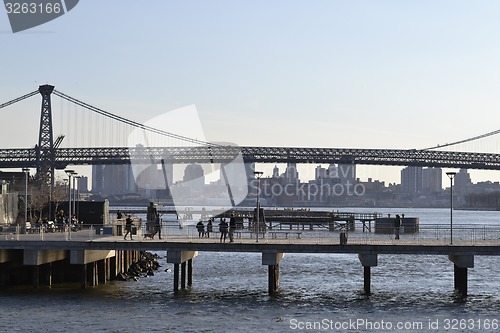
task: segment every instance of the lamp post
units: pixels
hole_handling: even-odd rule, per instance
[[[76,219],[79,224],[79,210],[80,192],[80,179],[83,177],[79,175],[79,176],[75,177],[77,178],[76,198],[76,202],[74,211],[76,215]]]
[[[80,177],[75,171],[73,174],[73,175],[72,196],[73,194],[72,203],[73,204],[72,209],[73,215],[77,216],[76,215],[76,197],[77,179],[81,178]]]
[[[263,174],[263,172],[259,171],[254,171],[254,174],[255,176],[258,180],[257,202],[257,209],[256,228],[256,242],[260,241],[259,240],[259,236],[260,218],[260,179]]]
[[[28,194],[28,182],[29,168],[23,168],[22,170],[25,174],[25,201],[24,210],[25,224],[27,221],[27,216]]]
[[[72,212],[71,193],[71,178],[75,173],[75,171],[73,170],[65,170],[65,171],[68,176],[68,221],[69,226],[68,231],[69,239],[71,239],[71,218]]]
[[[453,180],[456,174],[456,172],[448,172],[446,173],[450,180],[450,244],[453,244],[453,198]]]

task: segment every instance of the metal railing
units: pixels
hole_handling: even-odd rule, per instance
[[[500,226],[492,225],[459,225],[453,226],[453,233],[448,225],[420,225],[417,232],[406,232],[402,228],[400,238],[396,240],[393,233],[372,233],[359,230],[354,231],[319,229],[314,230],[304,229],[268,229],[259,233],[258,241],[262,243],[319,244],[341,244],[341,234],[345,234],[346,245],[433,245],[500,246]],[[43,227],[27,229],[23,226],[10,227],[0,232],[0,240],[9,241],[41,241],[64,240],[69,241],[104,240],[112,237],[114,241],[121,240],[126,232],[125,226],[120,224],[104,225],[94,225],[82,224],[70,229],[65,225],[56,225],[50,228]],[[133,241],[191,242],[214,243],[224,241],[217,224],[213,225],[212,230],[208,235],[206,225],[202,234],[194,224],[184,225],[174,222],[161,222],[161,241],[158,228],[141,222],[134,224],[132,231]],[[246,228],[234,230],[233,242],[238,243],[257,242],[256,231]],[[225,242],[230,242],[229,233],[227,233]]]

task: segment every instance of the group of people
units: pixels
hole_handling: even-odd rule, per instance
[[[72,214],[71,219],[70,217],[65,215],[64,210],[58,210],[55,216],[55,220],[57,227],[66,229],[70,224],[71,228],[72,229],[70,230],[75,231],[79,229],[78,224],[79,226],[79,222],[75,214]]]
[[[227,223],[225,218],[221,218],[221,220],[218,226],[220,234],[220,242],[226,242],[227,235],[229,235],[229,241],[230,243],[234,242],[234,233],[236,229],[236,219],[234,215],[235,214],[231,214],[229,224]],[[202,220],[199,221],[196,226],[199,234],[199,238],[207,237],[208,238],[210,237],[210,233],[213,232],[213,218],[210,218],[207,223],[206,230],[204,224]]]

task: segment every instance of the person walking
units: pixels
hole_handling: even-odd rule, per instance
[[[234,242],[234,233],[236,229],[236,220],[234,214],[235,213],[231,213],[231,215],[229,225],[229,238],[231,243]]]
[[[128,234],[130,234],[130,239],[133,240],[132,235],[132,231],[133,221],[131,217],[131,215],[128,215],[126,219],[126,221],[125,228],[126,232],[124,236],[124,240],[126,240]]]
[[[224,238],[224,243],[225,243],[228,231],[228,225],[224,218],[222,218],[220,223],[219,224],[219,230],[221,234],[220,239],[220,241],[221,243]]]
[[[400,239],[400,229],[402,222],[400,217],[398,213],[394,221],[395,239]]]

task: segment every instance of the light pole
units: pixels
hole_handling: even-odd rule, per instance
[[[259,171],[254,171],[254,174],[258,180],[257,202],[257,209],[256,228],[256,242],[260,241],[259,240],[259,236],[260,218],[260,179],[263,174],[263,172]]]
[[[450,179],[450,244],[453,244],[453,198],[453,180],[456,174],[456,172],[446,172],[447,175]]]
[[[23,168],[22,170],[25,174],[25,204],[24,210],[25,224],[27,221],[27,216],[28,194],[28,184],[29,168]]]
[[[71,178],[74,173],[75,175],[75,171],[73,170],[65,170],[65,171],[68,176],[68,220],[69,229],[68,227],[69,237],[70,240],[71,238],[71,225],[70,227],[71,221],[72,210],[71,195]]]
[[[80,192],[80,179],[83,177],[79,175],[79,176],[75,177],[77,178],[76,199],[76,207],[74,211],[75,211],[76,217],[77,222],[79,223],[79,210]]]
[[[72,204],[73,204],[72,209],[73,215],[77,216],[76,215],[76,193],[77,179],[81,178],[80,177],[75,171],[73,174],[73,184],[72,189],[73,193]]]

